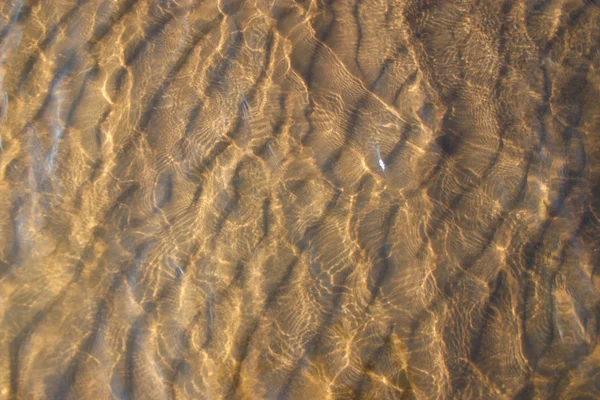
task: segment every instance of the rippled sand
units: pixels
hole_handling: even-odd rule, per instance
[[[135,1],[131,0],[4,0],[0,7],[0,399],[600,399],[600,7],[595,1],[274,0]]]

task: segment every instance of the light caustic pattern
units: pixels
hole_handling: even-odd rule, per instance
[[[518,1],[350,0],[160,0],[7,0],[0,5],[0,399],[547,399],[591,399],[600,397],[600,11],[597,2],[577,0]]]

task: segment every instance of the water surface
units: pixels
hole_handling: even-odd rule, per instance
[[[0,5],[0,399],[600,399],[600,8],[596,1],[270,0],[60,0],[5,0]]]

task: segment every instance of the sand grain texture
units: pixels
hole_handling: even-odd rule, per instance
[[[0,399],[600,399],[600,5],[592,0],[511,1],[357,0],[160,0],[7,0],[0,3]]]

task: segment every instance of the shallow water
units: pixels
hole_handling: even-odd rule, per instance
[[[179,0],[143,1],[127,0],[7,0],[0,3],[0,399],[600,399],[600,5],[592,0],[507,1],[359,0]]]

